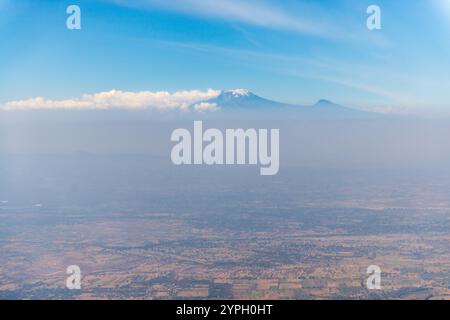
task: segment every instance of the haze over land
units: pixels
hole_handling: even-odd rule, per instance
[[[424,299],[450,297],[448,287],[450,184],[448,137],[450,128],[445,121],[367,114],[324,102],[317,106],[305,107],[305,114],[294,107],[268,103],[260,108],[253,104],[236,106],[234,99],[228,100],[230,112],[222,101],[221,110],[164,112],[119,110],[45,110],[2,112],[0,143],[0,199],[1,231],[0,298],[68,298],[169,299],[190,298],[233,299],[396,298]],[[174,166],[170,160],[170,133],[177,128],[192,128],[194,119],[202,119],[205,126],[215,128],[280,128],[280,173],[272,177],[261,177],[256,166]],[[65,289],[65,268],[73,263],[79,265],[83,273],[83,290],[75,292]],[[373,264],[380,265],[384,273],[382,291],[370,292],[365,287],[366,267]]]

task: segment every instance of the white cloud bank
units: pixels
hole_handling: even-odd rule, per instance
[[[52,100],[39,97],[24,100],[10,101],[0,105],[0,110],[8,111],[23,110],[88,110],[99,109],[103,110],[116,109],[139,110],[151,109],[164,111],[167,110],[187,110],[191,109],[199,111],[213,110],[217,110],[218,105],[203,102],[219,96],[222,91],[210,89],[206,91],[193,90],[189,91],[181,91],[170,93],[165,91],[153,92],[148,91],[132,92],[114,90],[92,94],[84,94],[80,98],[61,100]]]

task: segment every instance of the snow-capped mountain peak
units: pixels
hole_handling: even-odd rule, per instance
[[[230,93],[231,94],[235,97],[239,97],[248,96],[250,95],[250,91],[246,89],[236,89],[232,90],[226,91],[226,93]]]

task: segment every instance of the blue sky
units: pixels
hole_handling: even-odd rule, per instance
[[[298,1],[216,0],[212,1],[190,0],[107,0],[71,1],[56,0],[22,1],[0,0],[0,103],[39,97],[50,99],[67,99],[114,89],[128,91],[168,91],[246,88],[262,96],[291,103],[310,104],[322,98],[360,108],[400,112],[414,110],[432,113],[450,109],[450,0],[381,1],[349,0]],[[373,3],[379,5],[382,11],[382,30],[369,31],[366,27],[366,8]],[[66,7],[72,4],[80,5],[82,15],[82,30],[68,30],[66,26]]]

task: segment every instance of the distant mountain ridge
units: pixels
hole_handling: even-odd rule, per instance
[[[352,117],[373,115],[373,113],[363,111],[350,108],[336,104],[331,101],[324,99],[319,100],[315,104],[308,106],[296,105],[274,101],[259,96],[246,89],[236,89],[234,90],[222,91],[217,97],[210,99],[205,102],[217,105],[220,110],[224,112],[233,111],[245,112],[262,111],[260,112],[280,111],[285,113],[309,116],[319,116],[323,117],[328,116],[336,117],[341,116]]]

